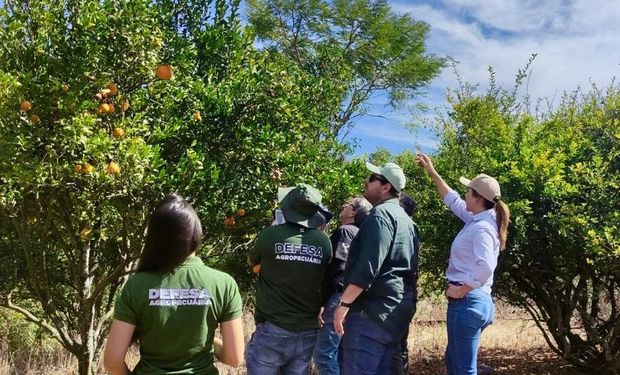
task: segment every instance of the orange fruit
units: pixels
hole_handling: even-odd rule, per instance
[[[109,109],[110,107],[109,113],[111,113],[115,112],[115,105],[113,103],[109,103]]]
[[[61,89],[62,91],[66,93],[67,92],[69,91],[70,86],[67,84],[62,84]]]
[[[159,65],[156,69],[156,75],[159,79],[164,80],[170,80],[172,77],[172,68],[170,65],[162,64],[163,65]]]
[[[261,269],[261,264],[257,264],[252,267],[252,272],[256,274],[260,273]]]
[[[115,127],[113,130],[112,135],[115,139],[119,139],[123,137],[125,133],[125,132],[122,128],[118,127]]]
[[[99,106],[99,112],[102,113],[106,113],[110,112],[110,104],[106,103],[104,103]]]
[[[82,170],[82,166],[81,164],[77,164],[73,166],[73,171],[77,173],[80,173]]]
[[[94,168],[91,164],[87,162],[88,163],[84,163],[81,168],[82,173],[87,174],[92,174],[94,169]]]
[[[226,217],[224,220],[225,225],[230,226],[234,226],[235,224],[235,219],[232,217]]]
[[[29,119],[32,124],[36,124],[39,123],[40,119],[38,115],[34,114],[32,114],[29,118]]]
[[[243,208],[239,208],[241,209],[238,209],[237,213],[240,217],[244,217],[246,214],[246,210]]]
[[[118,88],[116,84],[115,83],[111,83],[107,85],[109,92],[110,97],[111,96],[113,96],[117,95],[118,91]]]
[[[201,113],[198,111],[196,111],[192,116],[192,120],[196,121],[200,121],[202,120]]]
[[[31,103],[28,101],[25,100],[21,102],[20,108],[24,111],[30,111],[32,107]]]
[[[109,174],[114,175],[120,174],[120,168],[118,164],[116,162],[112,161],[108,164],[107,170]]]
[[[123,111],[127,111],[125,110],[129,109],[129,102],[126,98],[121,105],[121,110]]]

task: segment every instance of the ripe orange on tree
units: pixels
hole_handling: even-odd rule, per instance
[[[156,75],[159,79],[164,80],[170,80],[172,77],[172,68],[170,65],[164,64],[160,64],[156,69]]]
[[[237,213],[240,217],[244,217],[246,214],[246,210],[243,208],[239,208],[241,209],[238,209]]]
[[[118,91],[118,87],[115,83],[111,83],[107,85],[109,92],[110,97],[111,96],[113,96],[117,95]]]
[[[102,113],[108,113],[112,112],[112,109],[111,104],[107,103],[104,103],[99,106],[99,112]]]
[[[73,166],[73,171],[77,173],[80,173],[82,170],[82,166],[81,164],[77,164]]]
[[[29,118],[29,119],[32,124],[36,124],[39,123],[40,119],[38,115],[34,114],[32,114]]]
[[[21,102],[20,107],[23,111],[27,112],[31,110],[32,106],[30,102],[25,100]]]
[[[89,163],[87,162],[82,165],[81,170],[84,174],[92,174],[94,167]]]
[[[114,175],[120,174],[120,168],[118,164],[116,162],[112,161],[108,164],[107,170],[109,174]]]
[[[253,266],[252,271],[252,272],[256,274],[260,273],[261,269],[261,264],[257,264]]]
[[[233,226],[235,225],[235,221],[234,217],[232,217],[227,216],[224,220],[225,225],[229,226]]]
[[[113,130],[112,134],[115,139],[119,139],[123,137],[125,135],[125,131],[121,128],[119,127],[115,127]]]

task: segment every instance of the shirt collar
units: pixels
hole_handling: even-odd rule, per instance
[[[383,204],[389,203],[394,204],[399,204],[399,199],[397,198],[389,198],[377,204],[376,206]]]
[[[493,208],[492,208],[481,212],[473,216],[472,219],[474,221],[478,221],[488,217],[493,219],[494,221],[495,217],[495,213]]]
[[[190,266],[203,265],[203,263],[201,259],[197,256],[189,256],[189,257],[185,259],[185,261],[180,265],[183,267]]]

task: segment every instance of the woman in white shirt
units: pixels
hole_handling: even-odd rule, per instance
[[[466,224],[452,242],[447,272],[448,286],[445,293],[449,301],[447,317],[448,343],[445,356],[448,375],[457,374],[477,374],[477,355],[481,331],[493,321],[494,305],[491,295],[493,276],[499,252],[506,247],[507,229],[509,221],[509,209],[501,199],[500,186],[494,178],[484,174],[480,174],[471,180],[461,177],[459,181],[468,188],[464,201],[457,193],[451,189],[436,171],[429,157],[424,154],[417,154],[417,163],[426,170],[433,181],[438,192],[450,210]]]

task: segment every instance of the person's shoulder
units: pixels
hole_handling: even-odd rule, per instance
[[[203,264],[200,268],[203,277],[213,280],[220,281],[226,283],[232,282],[236,284],[236,282],[232,276],[228,273],[211,267]]]
[[[359,230],[359,227],[356,226],[352,224],[345,224],[341,226],[337,229],[343,234],[347,234],[355,236]]]
[[[285,233],[289,233],[290,229],[286,223],[282,224],[276,225],[274,225],[266,227],[259,232],[259,238],[262,240],[268,240],[282,235]]]
[[[472,227],[473,227],[480,231],[484,231],[486,232],[488,231],[491,235],[496,236],[497,234],[497,225],[493,218],[484,218],[482,219],[473,221],[472,223]]]

